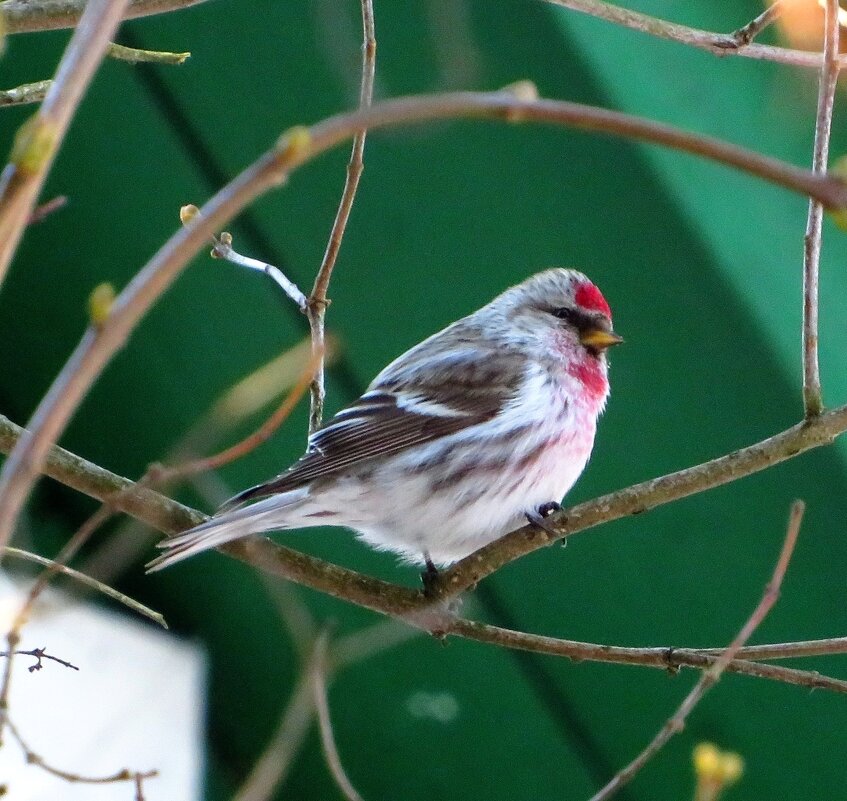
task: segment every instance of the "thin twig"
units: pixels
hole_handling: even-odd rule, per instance
[[[34,765],[51,774],[70,783],[99,784],[108,784],[122,782],[133,782],[137,785],[139,780],[151,778],[158,775],[158,770],[142,771],[133,771],[126,769],[122,769],[108,776],[87,776],[63,770],[48,763],[28,746],[10,719],[6,725],[23,752],[27,763]]]
[[[708,650],[670,647],[655,648],[625,647],[568,640],[512,630],[475,621],[457,618],[445,624],[441,633],[450,636],[458,636],[496,646],[565,658],[578,662],[595,662],[647,667],[675,672],[682,668],[705,670],[713,666],[725,649]],[[756,662],[751,659],[776,658],[773,654],[756,656],[757,650],[771,646],[753,646],[751,658],[735,658],[726,669],[733,673],[813,689],[821,689],[847,695],[847,681],[822,675],[815,671],[800,670]],[[816,655],[823,655],[831,652],[816,649]],[[843,646],[830,653],[844,653]],[[790,650],[793,643],[782,644]]]
[[[3,279],[54,159],[81,99],[105,53],[107,47],[130,0],[90,0],[86,5],[78,26],[65,51],[53,80],[38,111],[18,130],[10,161],[0,175],[0,284]],[[6,541],[0,536],[0,546]],[[0,11],[7,11],[4,4]]]
[[[620,771],[608,784],[592,797],[591,801],[604,801],[614,795],[620,788],[631,780],[674,734],[682,731],[688,716],[705,694],[719,679],[739,650],[753,634],[779,598],[781,586],[796,543],[806,504],[798,500],[792,504],[786,535],[773,575],[759,603],[729,646],[709,669],[705,671],[672,717],[668,720],[648,746],[625,768]]]
[[[133,611],[151,620],[166,629],[169,628],[162,614],[151,609],[132,598],[105,584],[85,574],[57,562],[33,553],[13,547],[7,546],[5,551],[7,555],[44,566],[51,567],[61,574],[72,578],[82,584],[124,605]]]
[[[764,11],[748,23],[735,31],[731,35],[737,42],[739,47],[746,47],[766,28],[780,17],[784,9],[784,0],[774,0]]]
[[[0,91],[0,107],[31,104],[42,101],[45,97],[49,88],[52,84],[52,78],[40,81],[23,84],[14,88]]]
[[[35,208],[31,214],[27,224],[32,225],[38,224],[52,214],[66,205],[68,198],[64,195],[59,195],[41,204]]]
[[[275,791],[285,778],[292,763],[309,730],[314,710],[313,693],[310,676],[305,671],[295,686],[278,724],[267,745],[234,796],[232,801],[266,801],[274,796]]]
[[[634,30],[660,38],[699,48],[718,56],[733,55],[809,68],[819,68],[823,62],[820,54],[754,43],[745,44],[736,37],[738,32],[727,34],[711,32],[667,21],[638,12],[601,0],[546,0],[546,2],[595,17]],[[838,67],[843,68],[847,63],[847,59],[841,58]]]
[[[306,309],[310,327],[314,352],[321,355],[325,350],[325,315],[328,304],[327,293],[329,284],[355,197],[363,168],[363,154],[367,132],[363,127],[354,138],[343,191],[324,256],[315,281]],[[362,47],[362,69],[359,99],[359,108],[368,108],[372,104],[375,72],[376,40],[372,0],[361,0],[361,9],[364,41]],[[321,426],[325,396],[325,373],[322,355],[311,388],[311,402],[309,426],[310,435]]]
[[[158,51],[129,47],[115,43],[110,43],[107,52],[108,57],[134,64],[141,63],[148,63],[170,65],[181,65],[191,56],[191,52],[180,52]]]
[[[5,18],[6,33],[13,34],[76,27],[79,22],[88,0],[40,0],[36,2],[29,0],[3,0],[0,4],[0,15]],[[131,0],[123,16],[125,20],[175,11],[205,2],[205,0]]]
[[[823,408],[818,358],[818,315],[819,269],[822,240],[822,226],[823,208],[819,201],[810,198],[803,250],[803,326],[802,333],[803,369],[803,399],[806,418],[820,414]],[[825,11],[825,30],[823,62],[820,72],[812,167],[813,172],[824,175],[827,170],[834,100],[839,71],[839,0],[826,0]]]
[[[328,702],[326,675],[327,671],[327,652],[329,641],[328,632],[323,632],[318,637],[314,646],[314,655],[310,665],[310,678],[323,752],[326,763],[337,786],[347,801],[363,801],[362,797],[353,786],[343,767],[337,748],[333,732]]]
[[[237,265],[262,272],[272,278],[283,290],[288,297],[295,302],[301,311],[306,311],[308,300],[302,292],[278,267],[251,257],[245,256],[232,249],[232,235],[228,232],[222,232],[219,237],[214,237],[214,246],[211,253],[213,257],[225,260]]]
[[[150,63],[172,65],[181,65],[191,56],[191,52],[175,52],[146,50],[128,47],[114,43],[109,43],[106,54],[110,58],[135,64],[140,63]],[[0,107],[30,104],[42,101],[46,96],[53,83],[52,78],[24,84],[11,89],[0,91]]]
[[[46,647],[27,650],[23,650],[19,649],[13,652],[0,652],[0,657],[9,657],[10,655],[33,656],[37,661],[28,667],[28,671],[31,673],[40,671],[43,666],[43,660],[48,660],[53,661],[67,668],[77,671],[80,671],[78,667],[67,661],[46,653]]]

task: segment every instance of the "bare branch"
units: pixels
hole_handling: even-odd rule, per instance
[[[363,168],[363,153],[367,132],[364,128],[355,134],[344,187],[325,253],[306,308],[310,326],[314,353],[322,354],[325,349],[325,315],[328,304],[327,295],[328,287],[355,197]],[[362,47],[362,72],[360,85],[359,108],[371,107],[374,86],[376,46],[374,16],[372,0],[361,0],[361,9],[364,39]],[[321,426],[325,396],[325,381],[323,355],[320,360],[311,388],[310,435]]]
[[[283,290],[288,297],[295,302],[300,310],[305,312],[308,304],[307,299],[300,289],[290,280],[284,274],[278,267],[241,254],[232,248],[232,235],[228,232],[222,232],[219,237],[214,238],[215,243],[211,253],[214,258],[224,259],[236,265],[263,272],[274,280]]]
[[[72,578],[82,584],[126,606],[133,611],[146,617],[166,629],[169,628],[162,614],[151,609],[132,598],[105,584],[85,574],[57,562],[33,553],[13,547],[7,546],[4,552],[10,556],[51,568],[62,574]]]
[[[546,0],[546,2],[605,20],[646,34],[699,48],[718,56],[735,55],[809,68],[819,68],[822,63],[821,54],[744,42],[744,33],[746,26],[731,34],[715,33],[670,22],[600,0]],[[757,28],[759,17],[751,23],[754,34],[759,32],[764,25]],[[840,58],[839,69],[847,65],[847,60]]]
[[[803,396],[806,417],[818,415],[823,409],[818,358],[818,315],[819,269],[822,240],[822,227],[823,207],[816,199],[810,199],[803,252]],[[823,63],[820,73],[812,168],[815,173],[826,174],[827,168],[834,100],[839,71],[839,0],[825,0],[825,33]]]
[[[738,47],[746,47],[766,28],[779,18],[784,9],[784,0],[774,0],[762,13],[745,25],[733,32],[732,36],[738,43]]]
[[[704,670],[713,664],[722,649],[656,648],[624,648],[571,641],[513,631],[457,618],[447,611],[447,601],[462,590],[445,593],[439,604],[420,592],[375,579],[276,544],[267,539],[254,537],[228,544],[220,550],[267,573],[290,580],[397,619],[416,628],[431,632],[447,633],[508,647],[579,659],[641,665],[664,669],[686,666]],[[207,519],[203,514],[97,466],[54,445],[45,464],[45,474],[92,497],[111,502],[114,507],[166,533],[175,534]],[[815,673],[734,660],[729,669],[747,675],[840,692],[847,692],[847,681],[835,680]],[[847,638],[829,640],[754,646],[743,653],[749,659],[845,653]],[[608,507],[608,495],[574,509],[584,509],[582,520],[593,519],[592,526],[603,521],[588,517],[607,509],[615,518],[623,514],[617,504]],[[801,428],[808,433],[837,419],[840,426],[847,427],[847,407],[825,413]],[[22,431],[0,414],[0,452],[8,452]],[[829,443],[838,431],[832,431],[815,444]],[[799,453],[797,441],[791,440],[794,454]],[[801,449],[816,447],[807,439]],[[627,497],[633,487],[615,495]]]
[[[5,16],[6,32],[12,34],[75,27],[79,22],[86,5],[86,0],[40,0],[36,2],[29,0],[3,0],[0,4],[0,15]],[[131,0],[123,16],[125,20],[169,12],[199,4],[206,0]]]
[[[27,224],[32,225],[38,224],[58,210],[66,205],[68,198],[64,195],[59,195],[41,204],[35,208],[31,214]]]
[[[24,84],[14,88],[0,91],[0,107],[31,104],[42,101],[46,95],[48,90],[53,83],[50,79]]]
[[[151,778],[158,775],[158,770],[144,771],[132,771],[128,769],[122,769],[108,776],[86,776],[58,768],[47,762],[27,745],[16,728],[11,721],[7,720],[6,725],[23,752],[27,763],[34,765],[51,774],[70,783],[99,784],[108,784],[122,782],[134,782],[138,788],[140,780]]]
[[[308,659],[277,727],[262,755],[232,801],[266,801],[273,796],[276,789],[285,777],[296,753],[306,736],[315,710],[311,665],[315,657],[315,648],[311,647],[308,653]],[[342,637],[330,645],[325,662],[325,681],[330,683],[338,672],[406,641],[417,634],[414,630],[399,624],[395,621],[382,621]]]
[[[298,681],[276,728],[263,752],[234,796],[232,801],[267,801],[273,797],[276,789],[284,779],[296,755],[310,728],[314,711],[313,693],[310,676],[305,672]]]
[[[497,646],[560,657],[582,662],[597,662],[647,667],[669,671],[677,671],[681,668],[708,670],[726,649],[701,649],[666,647],[636,648],[581,642],[516,631],[465,619],[456,618],[446,624],[442,634],[462,637]],[[847,681],[822,675],[815,671],[799,670],[755,662],[753,659],[776,658],[772,653],[758,654],[761,650],[778,649],[791,650],[794,644],[789,643],[776,646],[752,646],[749,659],[744,648],[741,653],[745,658],[737,658],[730,662],[727,671],[741,675],[781,682],[810,689],[821,689],[842,694],[847,693]],[[823,645],[815,649],[815,655],[844,652],[843,644],[838,643],[832,652],[826,651]]]
[[[78,667],[67,661],[46,653],[46,648],[38,648],[29,650],[16,650],[13,652],[0,652],[0,657],[8,657],[16,655],[33,656],[37,661],[28,667],[28,671],[31,673],[40,671],[43,667],[43,660],[50,660],[72,670],[79,671]]]
[[[783,545],[772,577],[759,603],[730,645],[710,668],[704,672],[697,683],[683,701],[673,716],[668,720],[648,746],[625,768],[618,773],[608,784],[592,797],[591,801],[604,801],[614,795],[620,788],[631,780],[674,734],[682,731],[688,716],[704,695],[719,679],[721,675],[766,616],[778,599],[782,583],[797,540],[805,506],[802,501],[795,501],[792,505],[789,522]]]
[[[322,747],[326,763],[337,786],[347,801],[364,801],[353,786],[344,769],[335,742],[329,709],[326,678],[327,668],[327,653],[329,638],[327,632],[322,632],[315,642],[313,659],[310,664],[310,676]]]

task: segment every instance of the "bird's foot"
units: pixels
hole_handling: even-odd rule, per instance
[[[546,518],[555,512],[560,511],[561,507],[559,503],[554,501],[550,501],[542,504],[535,510],[526,513],[526,517],[529,523],[541,529],[556,540],[559,536],[555,529],[546,522]]]
[[[425,565],[425,569],[421,574],[424,596],[431,596],[439,577],[439,573],[438,569],[430,558],[429,554],[424,553]]]

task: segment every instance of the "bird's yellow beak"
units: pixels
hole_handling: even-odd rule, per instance
[[[595,349],[599,351],[603,351],[612,346],[620,344],[624,341],[623,338],[611,331],[605,330],[601,328],[590,328],[580,332],[580,340],[583,345]]]

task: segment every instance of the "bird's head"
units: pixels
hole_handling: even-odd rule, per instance
[[[506,326],[515,336],[528,343],[535,342],[545,349],[580,360],[584,357],[603,361],[606,349],[623,341],[612,329],[611,309],[599,289],[583,274],[575,270],[555,268],[534,275],[503,293],[491,304],[503,315]]]

